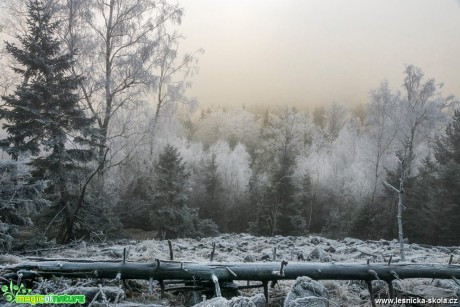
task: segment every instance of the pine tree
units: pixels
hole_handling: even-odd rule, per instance
[[[442,223],[439,228],[440,235],[439,244],[459,244],[460,232],[460,112],[458,109],[454,114],[453,119],[446,129],[445,135],[437,140],[435,148],[435,157],[439,165],[438,169],[439,191],[436,201],[437,207]]]
[[[299,206],[302,210],[304,214],[305,228],[307,231],[311,231],[312,227],[312,223],[313,217],[315,213],[313,192],[312,191],[312,181],[310,176],[307,172],[302,179],[300,190],[298,194],[297,199]]]
[[[418,174],[412,181],[412,187],[406,195],[406,209],[404,212],[404,218],[407,237],[413,242],[431,244],[436,244],[440,222],[438,209],[442,206],[437,206],[436,201],[438,194],[439,183],[437,179],[437,165],[428,155],[423,161],[421,166],[418,169]]]
[[[152,206],[151,217],[152,224],[157,225],[157,227],[162,233],[162,238],[171,237],[176,237],[184,234],[179,233],[179,228],[185,226],[184,224],[188,223],[188,218],[185,216],[187,212],[185,209],[188,198],[188,181],[190,176],[186,170],[186,166],[180,154],[178,149],[168,144],[161,153],[155,168],[154,197],[154,201]]]
[[[295,164],[295,159],[301,139],[300,126],[300,118],[294,109],[285,107],[281,109],[281,113],[278,118],[272,120],[267,114],[261,134],[262,136],[263,148],[258,154],[255,170],[262,170],[258,176],[254,177],[251,185],[252,193],[259,193],[259,198],[256,202],[256,220],[250,225],[250,231],[254,232],[258,234],[270,235],[283,234],[281,235],[296,234],[302,232],[305,228],[305,220],[302,213],[302,204],[296,200],[296,196],[299,190],[294,183],[293,177]]]
[[[209,236],[218,234],[218,229],[216,224],[210,219],[200,219],[197,209],[188,207],[190,190],[190,175],[186,169],[186,165],[182,158],[178,149],[168,144],[159,156],[158,162],[155,166],[154,192],[153,203],[151,209],[151,222],[160,232],[161,238]]]
[[[127,187],[125,192],[122,195],[119,203],[116,209],[117,213],[120,217],[120,220],[125,228],[136,228],[146,230],[146,231],[154,229],[150,219],[151,204],[154,203],[153,179],[153,175],[152,171],[148,171],[144,174],[138,174]]]
[[[14,160],[30,156],[29,164],[32,169],[32,181],[45,180],[48,184],[45,192],[52,205],[48,213],[47,221],[58,222],[62,226],[54,230],[62,235],[74,226],[76,212],[74,208],[78,199],[78,193],[72,183],[78,182],[86,169],[80,164],[91,161],[93,151],[84,146],[88,143],[88,137],[92,120],[87,117],[79,104],[79,97],[76,93],[77,88],[82,79],[69,73],[73,60],[71,54],[62,54],[59,41],[55,34],[59,24],[52,21],[52,16],[42,1],[32,0],[28,3],[27,34],[18,38],[20,46],[6,42],[6,49],[19,65],[14,68],[15,72],[23,77],[23,82],[18,86],[13,94],[2,97],[6,105],[0,109],[0,119],[6,120],[2,127],[9,133],[7,138],[1,143]]]
[[[293,157],[290,156],[283,153],[279,160],[279,164],[274,164],[271,176],[271,188],[269,192],[269,197],[268,202],[271,209],[272,233],[271,235],[279,234],[286,235],[298,234],[305,230],[305,220],[301,209],[303,204],[296,201],[295,196],[298,192],[293,180],[294,164]]]
[[[205,218],[210,218],[215,220],[221,225],[224,223],[219,223],[221,216],[219,216],[221,203],[220,202],[219,195],[222,191],[221,180],[217,171],[218,166],[216,160],[216,155],[213,153],[210,158],[206,165],[204,177],[204,183],[206,194],[203,204],[200,209],[201,215]]]
[[[160,208],[165,207],[173,209],[177,209],[185,206],[188,199],[188,185],[189,173],[187,172],[185,163],[182,158],[178,149],[170,145],[167,145],[159,156],[158,162],[155,166],[155,174],[156,178],[155,185],[155,205]]]
[[[39,182],[32,184],[27,183],[29,175],[27,168],[22,162],[6,160],[0,162],[0,250],[9,250],[13,244],[15,232],[19,227],[32,225],[30,214],[46,206],[47,202],[41,197],[45,186],[43,182]]]

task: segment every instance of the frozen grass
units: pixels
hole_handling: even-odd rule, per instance
[[[300,261],[326,261],[363,263],[367,261],[374,262],[386,262],[392,255],[392,262],[399,262],[399,247],[397,242],[367,242],[354,239],[334,240],[316,236],[294,237],[258,237],[246,234],[224,234],[217,237],[193,239],[180,239],[172,240],[174,260],[183,261],[208,262],[214,242],[216,246],[214,262],[236,262],[272,260],[274,247],[276,247],[276,261],[286,260],[291,262]],[[81,243],[76,247],[54,251],[43,251],[31,256],[37,257],[106,260],[122,259],[123,249],[126,248],[128,261],[137,262],[153,262],[155,258],[162,259],[169,259],[169,249],[167,241],[153,240],[125,240],[120,242],[91,244]],[[366,283],[358,281],[321,281],[330,294],[330,306],[370,306]],[[167,301],[159,299],[158,285],[152,293],[148,293],[148,281],[129,281],[125,287],[126,297],[124,302],[120,293],[116,301],[126,303],[131,302],[160,304],[164,306],[183,306],[191,299],[191,295],[186,293],[167,293]],[[395,281],[395,288],[410,293],[417,293],[430,290],[430,293],[451,293],[460,292],[456,283],[444,280],[410,279],[401,281]],[[413,244],[408,244],[406,254],[407,261],[417,263],[448,263],[451,255],[444,250],[437,248],[426,248]],[[90,280],[66,281],[58,279],[50,281],[42,281],[35,286],[39,290],[67,291],[74,287],[99,287],[98,283]],[[272,306],[280,306],[293,281],[279,281],[275,287],[270,289]],[[24,256],[0,255],[0,265],[12,264],[27,260]],[[108,306],[114,305],[103,290],[93,302],[94,306],[104,304]],[[375,280],[374,285],[377,297],[387,297],[387,288]],[[242,291],[242,296],[250,296],[262,292],[261,288]],[[460,248],[454,251],[454,263],[459,263]],[[103,286],[121,286],[106,281]]]

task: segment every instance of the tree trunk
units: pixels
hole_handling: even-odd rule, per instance
[[[402,211],[404,206],[403,203],[404,190],[404,186],[406,178],[405,174],[406,170],[406,164],[404,159],[401,163],[400,185],[398,193],[398,211],[397,215],[398,227],[398,236],[400,248],[400,252],[401,260],[405,261],[404,241],[403,230]]]
[[[400,247],[400,251],[401,261],[405,261],[404,243],[403,240],[404,240],[403,235],[402,214],[403,204],[403,194],[401,189],[398,195],[398,211],[397,215],[398,229],[398,238]]]
[[[168,280],[191,281],[211,281],[214,275],[221,281],[248,280],[257,281],[293,280],[301,276],[307,276],[316,280],[380,280],[391,281],[397,279],[420,278],[428,278],[445,279],[460,278],[460,265],[420,264],[409,264],[405,263],[391,264],[325,263],[303,263],[299,262],[282,265],[278,262],[254,263],[205,263],[166,261],[156,260],[156,263],[97,262],[80,260],[80,262],[61,261],[27,262],[3,267],[1,271],[4,277],[8,277],[9,273],[16,273],[21,270],[23,279],[31,279],[39,276],[47,278],[55,277],[84,278],[106,278],[111,279],[116,278],[118,274],[120,279]]]

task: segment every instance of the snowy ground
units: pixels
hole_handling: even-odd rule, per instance
[[[367,242],[349,238],[342,240],[332,240],[316,236],[300,237],[257,237],[246,234],[225,234],[217,237],[196,239],[178,239],[173,241],[174,260],[185,261],[208,262],[213,244],[216,243],[214,262],[242,262],[271,261],[273,257],[273,248],[276,247],[276,260],[322,262],[352,262],[363,263],[367,261],[374,262],[386,262],[391,255],[393,263],[399,262],[399,245],[395,242]],[[36,255],[27,255],[27,257],[38,257],[107,260],[122,259],[123,249],[127,249],[127,260],[134,262],[153,262],[155,258],[169,260],[169,249],[167,241],[149,240],[126,240],[112,243],[90,243],[80,242],[78,246],[59,250],[37,252]],[[163,306],[183,306],[191,304],[191,293],[168,292],[165,299],[160,299],[158,286],[149,294],[148,283],[143,281],[129,281],[128,286],[132,289],[117,294],[116,285],[106,281],[102,286],[114,286],[112,293],[108,290],[107,299],[105,300],[102,295],[94,301],[112,301],[111,304],[93,304],[93,306],[112,306],[115,299],[119,302],[118,306],[136,306],[132,302],[144,304],[157,304]],[[331,299],[330,306],[370,306],[369,295],[366,284],[359,281],[320,281],[328,289]],[[450,280],[407,279],[395,282],[395,288],[413,294],[446,297],[460,295],[460,287]],[[414,244],[407,244],[406,260],[415,263],[434,263],[447,264],[453,253],[453,263],[460,263],[460,248],[449,250],[445,248],[427,248]],[[57,279],[52,281],[44,281],[36,285],[43,291],[71,291],[73,287],[93,287],[97,293],[100,281],[79,280],[75,281]],[[270,292],[271,306],[281,306],[293,281],[280,281]],[[0,265],[17,263],[27,260],[25,256],[0,255]],[[377,293],[377,297],[387,298],[387,287],[374,281],[374,289]],[[254,289],[241,292],[242,296],[252,296],[258,293],[262,293],[262,289]]]

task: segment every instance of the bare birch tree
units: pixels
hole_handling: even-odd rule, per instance
[[[453,97],[444,98],[438,91],[441,86],[437,84],[434,79],[424,80],[424,75],[421,69],[412,65],[408,65],[405,69],[405,77],[403,86],[406,97],[400,99],[397,115],[401,116],[400,120],[399,135],[400,148],[396,153],[399,165],[399,187],[398,189],[386,182],[384,184],[398,194],[398,210],[397,217],[401,259],[405,261],[404,250],[403,217],[405,188],[407,180],[412,174],[414,161],[417,157],[417,147],[423,138],[427,138],[437,125],[445,123],[445,114],[442,110],[449,106],[450,101],[452,101]]]
[[[179,43],[182,37],[171,29],[180,25],[184,9],[165,0],[57,0],[60,6],[60,17],[65,25],[61,30],[61,34],[71,52],[75,53],[77,60],[73,69],[75,74],[81,74],[86,78],[81,87],[83,103],[95,119],[100,132],[98,136],[100,150],[99,155],[101,162],[107,147],[111,149],[107,160],[110,166],[117,165],[133,156],[134,150],[145,138],[148,133],[152,134],[161,110],[167,104],[178,102],[191,102],[185,98],[184,92],[187,85],[184,81],[195,60],[195,53],[179,57]],[[153,119],[140,123],[141,119],[135,117],[143,115],[146,106],[145,101],[150,99],[155,108]],[[112,160],[119,152],[125,152],[116,162]],[[129,139],[129,144],[124,140]]]
[[[373,205],[377,194],[383,173],[383,159],[388,154],[396,139],[399,123],[395,115],[397,111],[397,104],[400,99],[400,95],[392,93],[387,81],[383,81],[379,88],[371,92],[371,100],[367,107],[367,112],[366,125],[368,138],[370,143],[369,148],[373,170],[373,187],[370,198],[370,204]]]

